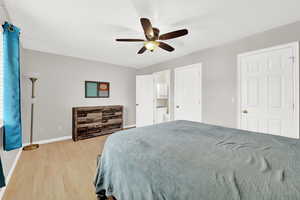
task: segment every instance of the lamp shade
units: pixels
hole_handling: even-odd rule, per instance
[[[25,73],[24,72],[23,77],[28,79],[33,78],[39,78],[40,74],[39,76],[39,73],[33,72],[28,72],[30,73]]]

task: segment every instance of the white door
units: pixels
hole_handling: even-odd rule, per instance
[[[154,99],[153,91],[153,76],[151,75],[143,75],[139,76],[136,76],[136,126],[139,127],[153,124],[153,113],[154,107],[153,103]]]
[[[177,68],[175,70],[175,91],[174,95],[175,97],[174,120],[187,120],[192,121],[201,122],[202,111],[201,108],[201,92],[202,88],[201,79],[201,63],[189,66]]]
[[[282,46],[245,54],[239,56],[239,72],[240,76],[239,83],[240,90],[239,123],[239,127],[242,129],[253,131],[294,138],[299,138],[299,108],[298,110],[299,80],[298,43],[294,43]]]

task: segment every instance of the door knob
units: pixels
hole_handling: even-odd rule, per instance
[[[246,110],[241,111],[245,114],[247,114],[249,112]]]
[[[139,104],[136,104],[136,106],[139,106]]]
[[[177,104],[176,108],[180,108],[179,104],[178,106]]]

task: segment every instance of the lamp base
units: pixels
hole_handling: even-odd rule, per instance
[[[23,151],[29,151],[34,150],[38,148],[39,148],[39,144],[33,144],[23,147]]]

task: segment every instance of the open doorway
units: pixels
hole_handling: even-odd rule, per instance
[[[170,77],[171,70],[166,70],[164,71],[157,72],[153,74],[154,78],[154,123],[160,123],[170,121],[171,117],[170,116]]]

